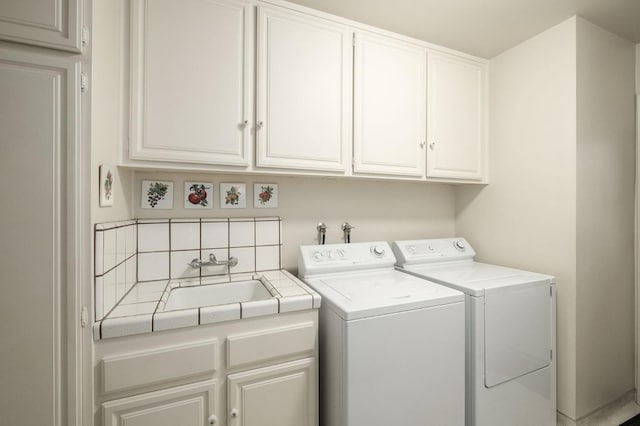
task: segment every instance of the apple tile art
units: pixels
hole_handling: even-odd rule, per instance
[[[213,183],[207,182],[184,182],[184,209],[212,209],[213,205]]]

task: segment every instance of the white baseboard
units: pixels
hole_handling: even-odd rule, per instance
[[[557,414],[557,426],[618,426],[636,415],[640,414],[640,407],[636,402],[636,390],[631,390],[618,399],[609,404],[578,420],[573,420],[559,412]]]

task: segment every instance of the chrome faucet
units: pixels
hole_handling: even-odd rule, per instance
[[[189,264],[192,268],[197,269],[201,268],[204,266],[220,266],[227,265],[232,268],[238,264],[238,259],[232,256],[226,261],[221,261],[217,260],[215,254],[211,253],[209,256],[209,262],[204,262],[198,258],[194,258]]]

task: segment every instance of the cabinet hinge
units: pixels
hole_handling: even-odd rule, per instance
[[[86,307],[82,307],[80,315],[80,323],[82,328],[84,328],[88,325],[89,319],[88,310]]]
[[[88,89],[88,77],[87,73],[83,71],[80,76],[80,87],[82,92],[86,92]]]
[[[83,47],[87,47],[89,43],[89,29],[85,26],[83,26],[81,33],[81,42]]]

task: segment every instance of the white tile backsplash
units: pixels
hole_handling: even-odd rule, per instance
[[[187,278],[198,277],[200,274],[200,269],[194,269],[189,264],[194,258],[200,258],[200,250],[191,250],[189,251],[172,251],[170,254],[171,269],[170,274],[171,279]]]
[[[238,264],[235,266],[230,268],[230,273],[242,273],[255,271],[255,254],[254,247],[249,247],[233,248],[233,247],[229,249],[229,256],[238,258]]]
[[[146,253],[138,253],[138,281],[152,281],[165,279],[169,279],[169,251],[164,252]]]
[[[230,251],[226,248],[222,249],[217,249],[201,250],[201,259],[206,262],[210,260],[210,254],[213,253],[218,261],[224,261],[228,260],[229,252]],[[202,276],[212,276],[219,275],[228,274],[228,267],[225,265],[218,266],[205,266],[201,268],[201,272]],[[235,267],[230,269],[235,269]]]
[[[137,225],[125,226],[125,250],[127,258],[131,256],[137,252]]]
[[[225,221],[226,222],[202,222],[201,227],[201,244],[202,248],[225,248],[229,246],[229,223]]]
[[[126,291],[126,265],[122,264],[115,269],[116,273],[116,303],[125,295]]]
[[[170,249],[169,240],[169,225],[168,221],[166,223],[142,224],[138,224],[138,253],[149,252],[167,251]]]
[[[105,274],[103,277],[103,302],[104,310],[103,315],[106,315],[108,312],[115,304],[117,300],[116,295],[116,270],[114,269]]]
[[[132,256],[127,260],[125,264],[126,290],[128,291],[136,283],[137,279],[137,256]]]
[[[257,271],[276,270],[280,269],[280,248],[279,244],[274,246],[260,246],[256,247],[255,252],[256,259],[255,260],[255,270]]]
[[[276,245],[280,244],[280,221],[261,221],[255,223],[255,239],[256,237],[255,246],[270,245]]]
[[[201,247],[200,240],[200,223],[171,223],[171,250],[189,250],[198,249]]]
[[[97,276],[104,274],[104,231],[95,231],[95,237],[94,270],[94,274]]]
[[[147,302],[156,299],[163,292],[169,279],[191,279],[224,277],[231,273],[235,278],[246,274],[248,278],[257,271],[279,270],[281,262],[281,220],[276,217],[264,218],[244,218],[162,219],[136,220],[95,224],[95,235],[94,271],[95,279],[95,320],[102,320],[122,299],[122,304]],[[219,261],[226,261],[230,255],[238,258],[238,265],[231,268],[224,266],[207,266],[200,269],[192,269],[188,264],[193,258],[201,258],[204,262],[209,261],[209,253],[214,253]],[[206,311],[204,322],[213,322],[237,316],[238,306]],[[146,328],[147,324],[137,322],[130,326],[134,329]],[[261,307],[258,312],[269,311],[272,307]],[[107,335],[110,324],[107,320]]]
[[[255,246],[255,221],[249,222],[229,222],[229,247],[240,247]]]
[[[116,264],[123,262],[126,258],[126,227],[120,227],[116,229]]]
[[[103,231],[103,264],[104,272],[111,270],[116,264],[116,229],[111,229]]]
[[[103,318],[105,313],[104,308],[104,276],[95,277],[95,289],[94,293],[95,303],[94,307],[95,309],[95,319],[99,320]]]

